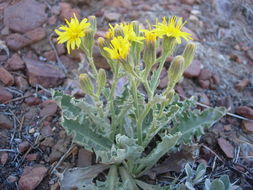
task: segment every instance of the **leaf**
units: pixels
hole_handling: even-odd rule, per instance
[[[158,185],[154,185],[148,184],[144,182],[139,180],[135,180],[136,184],[144,190],[161,190],[161,187]]]
[[[223,183],[220,179],[216,179],[213,181],[212,182],[210,186],[210,190],[225,190],[225,187]]]
[[[117,188],[119,180],[118,176],[117,167],[116,165],[112,165],[108,174],[106,182],[108,183],[108,188],[111,190],[117,190]]]
[[[186,187],[190,190],[195,190],[195,187],[194,189],[193,184],[187,181],[185,184]]]
[[[192,142],[192,136],[200,137],[204,132],[204,129],[211,127],[215,122],[225,115],[226,111],[226,109],[221,107],[216,107],[218,108],[209,108],[204,110],[203,112],[199,112],[198,110],[190,111],[186,111],[173,122],[174,126],[171,131],[171,134],[174,134],[181,131],[182,135],[178,142],[178,144],[184,143],[188,144]]]
[[[109,168],[109,165],[98,164],[98,165],[91,166],[83,168],[74,168],[66,170],[63,174],[63,177],[61,181],[61,190],[69,190],[77,188],[79,190],[93,190],[91,189],[87,189],[88,186],[93,186],[93,179],[100,173],[105,170]]]

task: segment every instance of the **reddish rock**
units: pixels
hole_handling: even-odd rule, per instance
[[[53,50],[49,50],[51,51],[48,51],[44,53],[44,57],[49,61],[56,61],[56,56],[54,51]]]
[[[50,116],[54,115],[57,111],[58,107],[56,103],[54,101],[50,100],[46,101],[42,103],[42,108],[40,112],[40,115],[41,117]]]
[[[205,89],[208,89],[210,85],[210,81],[208,80],[198,80],[200,86]]]
[[[199,80],[209,80],[212,76],[212,74],[210,70],[206,69],[202,69],[200,72],[199,76],[198,77]]]
[[[249,107],[245,106],[241,106],[237,108],[236,109],[236,113],[245,117],[250,118],[248,119],[253,119],[253,109]]]
[[[66,49],[64,44],[58,44],[55,46],[57,51],[58,55],[61,55],[66,53]]]
[[[8,85],[13,85],[14,83],[14,77],[4,68],[0,66],[0,81],[5,85],[10,86]]]
[[[24,34],[23,35],[18,33],[10,34],[6,39],[6,43],[8,47],[14,50],[18,50],[24,47],[34,43],[41,40],[46,37],[46,33],[45,29],[40,27],[41,28],[37,28],[31,31],[27,32]]]
[[[7,26],[12,30],[16,32],[24,33],[26,32],[34,29],[45,23],[47,19],[47,15],[45,11],[45,5],[41,3],[39,3],[35,0],[22,0],[12,5],[7,7],[4,11],[4,22],[5,26]]]
[[[253,50],[252,49],[248,49],[246,53],[247,53],[248,58],[253,61]]]
[[[7,102],[13,98],[13,95],[8,91],[4,88],[2,87],[0,87],[0,103],[4,103]]]
[[[30,96],[32,97],[25,98],[25,103],[30,106],[32,106],[40,104],[42,102],[38,97]]]
[[[2,165],[5,165],[8,159],[8,153],[6,152],[2,152],[0,155],[0,161]]]
[[[201,94],[198,94],[198,101],[201,103],[209,106],[210,105],[210,101],[207,95],[203,93],[199,93]]]
[[[6,116],[2,114],[0,114],[0,128],[9,129],[13,128],[13,124],[11,120]]]
[[[45,126],[41,129],[40,133],[41,131],[42,136],[48,136],[52,135],[52,131],[53,132],[51,127],[48,125],[46,126]]]
[[[198,77],[200,73],[201,67],[201,62],[197,60],[194,60],[190,65],[184,72],[184,76],[187,78]]]
[[[47,168],[40,166],[42,167],[37,167],[31,168],[33,167],[27,167],[25,168],[23,173],[19,181],[19,189],[22,190],[33,190],[38,186],[45,176],[48,170],[47,169]]]
[[[192,4],[196,3],[196,0],[180,0],[181,2],[182,3],[190,5],[194,5]]]
[[[244,90],[246,86],[249,86],[247,85],[251,82],[249,81],[251,80],[246,79],[242,80],[238,83],[235,85],[235,88],[239,91],[243,91]]]
[[[121,14],[112,12],[107,11],[109,12],[105,12],[104,15],[105,19],[110,22],[117,21],[121,18]]]
[[[218,143],[223,152],[225,153],[226,157],[232,159],[234,156],[234,148],[232,144],[228,141],[223,138],[219,138],[218,141]]]
[[[54,25],[56,23],[57,19],[58,18],[54,15],[50,17],[49,17],[47,22],[48,22],[49,25]]]
[[[6,67],[8,70],[14,70],[12,71],[24,69],[25,67],[24,62],[16,52],[10,59],[8,59]]]
[[[186,98],[186,95],[184,90],[182,86],[180,85],[176,85],[175,90],[180,96],[180,97],[185,98]]]
[[[21,76],[17,76],[16,78],[15,76],[15,84],[19,89],[23,91],[27,89],[29,86],[29,85],[26,79]]]
[[[212,75],[212,80],[215,85],[218,85],[220,83],[220,79],[217,75],[213,74],[215,75]]]
[[[27,151],[30,146],[29,142],[28,141],[24,141],[22,142],[18,145],[18,149],[20,153],[25,153],[23,152]]]
[[[25,158],[27,158],[25,159],[29,161],[33,161],[37,160],[39,155],[36,153],[30,153],[32,154],[28,154]]]
[[[55,87],[59,85],[64,81],[65,75],[65,74],[52,65],[46,64],[46,63],[31,59],[27,58],[24,58],[24,59],[26,66],[29,79],[29,83],[33,86],[34,86],[37,84],[39,84],[47,88],[50,88]]]
[[[124,7],[125,8],[132,8],[132,1],[130,0],[104,0],[105,5],[111,7],[120,8]]]
[[[164,68],[163,68],[160,75],[160,82],[158,86],[158,88],[162,89],[166,87],[167,87],[168,83],[168,81],[167,70]]]
[[[81,10],[74,8],[73,9],[69,3],[61,2],[60,4],[61,12],[59,18],[63,21],[65,21],[65,19],[69,20],[73,17],[74,13],[79,20],[80,18],[80,11]]]
[[[99,49],[96,45],[94,48],[94,55],[93,53],[94,57],[94,62],[97,68],[102,68],[108,70],[110,69],[110,67],[106,60],[101,54]]]
[[[85,150],[87,149],[81,148],[80,147],[78,154],[77,168],[78,167],[86,167],[92,165],[92,152]]]
[[[242,122],[242,126],[241,124],[243,130],[244,130],[245,133],[253,134],[253,122],[243,120],[245,121]]]
[[[227,131],[231,131],[232,129],[231,124],[227,124],[229,125],[224,125],[224,130]]]
[[[218,106],[222,106],[228,108],[226,109],[230,109],[228,110],[233,113],[235,110],[234,111],[234,106],[232,98],[229,96],[225,96],[227,97],[223,97],[223,98],[218,100],[217,103]]]

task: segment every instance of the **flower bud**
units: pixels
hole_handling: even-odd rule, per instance
[[[189,43],[188,43],[184,51],[182,56],[184,57],[184,70],[190,65],[194,57],[196,49],[196,44],[191,42]]]
[[[140,29],[139,22],[137,21],[132,21],[133,29],[137,37],[138,35],[139,37]]]
[[[88,21],[91,25],[90,26],[94,33],[95,34],[97,30],[97,21],[95,16],[89,16],[88,19]]]
[[[180,79],[182,75],[184,63],[184,59],[183,56],[176,56],[173,60],[168,71],[169,85],[167,86],[175,85]]]
[[[105,87],[107,78],[106,77],[106,73],[104,69],[99,69],[98,75],[97,78],[97,95],[100,96],[102,89]]]
[[[164,36],[162,47],[163,47],[163,52],[166,56],[166,57],[170,56],[173,52],[177,44],[176,39],[177,38],[172,37]]]
[[[156,58],[156,50],[155,45],[156,47],[155,41],[151,40],[147,41],[146,39],[145,43],[143,55],[143,60],[146,68],[150,68],[155,64]]]
[[[94,88],[92,82],[90,78],[87,74],[80,74],[79,76],[80,84],[81,88],[85,94],[92,95],[94,95]]]
[[[86,56],[92,56],[93,49],[94,43],[94,33],[92,29],[90,29],[85,32],[85,36],[83,42],[84,49],[88,52],[84,52],[89,55]]]

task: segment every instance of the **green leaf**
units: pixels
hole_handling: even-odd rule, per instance
[[[210,186],[210,190],[225,190],[225,187],[223,183],[220,179],[216,179],[213,181],[212,182]]]
[[[181,131],[182,135],[178,142],[178,144],[184,143],[188,144],[192,142],[192,136],[199,137],[204,133],[204,129],[211,127],[214,123],[226,114],[226,109],[222,107],[219,107],[215,108],[208,108],[201,112],[198,110],[190,111],[186,111],[174,120],[173,125],[174,125],[171,131],[171,134],[174,134]]]

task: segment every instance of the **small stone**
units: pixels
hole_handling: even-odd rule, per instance
[[[25,103],[30,106],[32,106],[40,104],[42,101],[37,97],[30,96],[30,97],[25,98]]]
[[[248,49],[246,53],[247,53],[248,58],[252,61],[253,61],[253,50],[252,49]]]
[[[37,160],[39,155],[36,153],[30,153],[32,154],[28,154],[25,158],[27,158],[25,159],[29,161],[33,161]]]
[[[24,62],[21,58],[16,52],[10,59],[8,59],[6,68],[9,70],[14,70],[12,71],[21,70],[25,68]]]
[[[29,79],[29,83],[33,86],[36,86],[36,84],[39,84],[43,86],[43,87],[50,88],[55,87],[59,85],[63,82],[65,78],[65,74],[59,70],[55,67],[51,65],[35,60],[27,58],[24,58],[24,59],[27,69]]]
[[[198,94],[198,100],[199,102],[208,106],[210,105],[210,101],[207,95],[203,93],[199,93],[201,94]]]
[[[236,109],[236,113],[245,117],[250,118],[248,119],[253,119],[253,109],[247,106],[241,106],[237,108]]]
[[[247,85],[251,82],[249,81],[251,80],[246,79],[242,80],[238,83],[235,85],[235,88],[239,91],[243,91],[244,90],[246,86],[249,86]]]
[[[187,78],[189,78],[198,77],[200,73],[201,67],[201,62],[197,60],[194,60],[190,65],[184,72],[184,76]]]
[[[208,80],[198,80],[200,87],[205,88],[203,89],[208,89],[210,85],[210,81]]]
[[[192,4],[196,3],[196,0],[180,0],[181,2],[182,3],[190,5],[194,5]]]
[[[41,117],[50,116],[54,115],[57,111],[58,107],[56,103],[54,102],[56,101],[50,100],[46,101],[42,103],[42,108],[40,112],[40,115]]]
[[[122,14],[110,12],[105,12],[104,15],[105,19],[110,22],[117,21],[120,19],[121,15]]]
[[[5,68],[1,67],[0,68],[0,81],[5,85],[9,86],[14,84],[14,78]]]
[[[45,29],[40,27],[41,28],[37,28],[31,31],[29,31],[24,34],[23,35],[18,33],[10,34],[6,39],[6,43],[8,47],[16,51],[24,47],[39,41],[45,38],[46,34],[46,33]]]
[[[94,55],[93,53],[94,57],[94,62],[97,68],[102,68],[108,70],[110,69],[110,67],[106,60],[101,54],[99,49],[96,45],[94,48]]]
[[[55,46],[57,51],[58,55],[61,55],[66,53],[66,49],[64,44],[58,44]]]
[[[32,129],[29,129],[28,133],[29,131],[29,134],[31,134],[35,133],[35,128],[30,128]]]
[[[2,152],[0,155],[0,161],[2,165],[5,165],[8,159],[8,153],[6,152]]]
[[[232,144],[228,141],[223,138],[219,138],[218,141],[218,143],[223,152],[225,153],[226,157],[232,159],[234,156],[234,148]]]
[[[12,129],[13,128],[13,124],[11,120],[6,116],[2,114],[0,114],[0,129]]]
[[[243,131],[244,129],[244,132],[249,134],[253,134],[253,122],[243,120],[242,125],[241,124]]]
[[[16,78],[15,76],[15,84],[19,89],[23,91],[27,89],[29,86],[29,85],[26,79],[21,76],[17,76]]]
[[[167,87],[168,83],[168,81],[167,70],[164,68],[163,68],[160,75],[160,82],[158,86],[161,90],[162,89],[166,87]]]
[[[231,97],[232,96],[225,96],[227,97],[223,97],[223,98],[218,100],[217,103],[218,106],[222,106],[225,107],[231,111],[229,112],[232,112],[233,114],[234,110],[234,106],[233,101]]]
[[[25,153],[23,152],[27,151],[30,146],[30,145],[28,141],[24,141],[18,145],[18,149],[20,153]]]
[[[215,75],[212,75],[212,79],[214,84],[217,85],[220,83],[220,79],[217,75],[213,74]]]
[[[44,57],[49,61],[56,61],[56,56],[54,51],[53,50],[49,50],[51,51],[48,51],[44,53]]]
[[[41,131],[42,136],[48,136],[52,135],[52,131],[53,132],[51,127],[49,126],[45,126],[41,129],[40,133]]]
[[[226,125],[224,125],[224,130],[227,131],[231,131],[232,129],[230,124]]]
[[[40,143],[40,146],[51,147],[53,147],[55,143],[54,142],[54,138],[52,137],[46,137],[45,140]]]
[[[14,182],[18,181],[18,177],[13,175],[11,175],[7,177],[7,182],[10,183],[16,183]]]
[[[47,19],[47,15],[45,11],[46,8],[45,5],[34,0],[21,0],[19,2],[7,7],[4,11],[4,22],[5,26],[7,26],[12,30],[16,32],[24,33],[40,26],[44,23],[45,23]]]
[[[33,190],[38,186],[45,176],[48,170],[45,167],[41,166],[42,167],[37,167],[31,168],[33,167],[27,167],[25,168],[23,173],[19,181],[19,189],[22,190]]]
[[[184,99],[185,97],[186,99],[186,94],[182,86],[180,85],[176,85],[175,90],[179,95],[180,97]]]
[[[199,76],[198,77],[199,80],[209,80],[212,76],[212,74],[210,70],[206,69],[202,69],[200,72]]]
[[[81,148],[80,147],[78,154],[77,168],[78,167],[86,167],[91,165],[92,163],[92,152],[85,150],[87,149]]]
[[[13,98],[13,95],[8,91],[4,88],[2,87],[0,87],[0,103],[4,104],[5,103],[9,101]]]
[[[80,18],[80,10],[76,8],[72,8],[70,4],[68,3],[62,2],[61,4],[60,2],[61,12],[59,18],[63,21],[65,21],[65,19],[69,20],[73,17],[74,13],[79,20]]]
[[[119,8],[123,8],[121,7],[128,8],[132,8],[132,1],[130,0],[104,0],[105,5],[110,7]]]
[[[54,25],[56,23],[57,19],[58,18],[54,15],[50,17],[49,17],[47,22],[48,22],[49,25]]]

